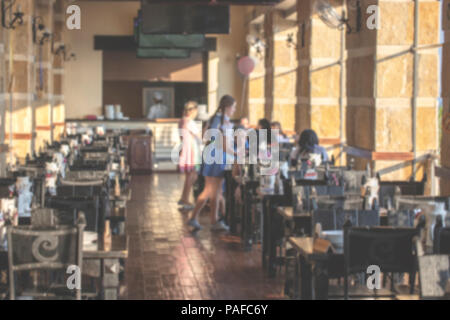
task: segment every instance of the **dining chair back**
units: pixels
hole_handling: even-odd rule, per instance
[[[348,299],[348,279],[349,275],[362,272],[367,274],[369,266],[375,266],[383,273],[406,273],[415,274],[416,270],[416,263],[415,242],[419,234],[419,230],[415,228],[370,227],[351,227],[349,228],[344,228],[344,254],[345,260],[344,295],[345,299]]]
[[[89,197],[77,197],[54,196],[46,198],[46,207],[48,208],[57,209],[57,213],[58,223],[64,225],[73,225],[77,220],[81,212],[84,213],[86,220],[86,226],[84,230],[94,232],[102,232],[101,228],[104,223],[104,217],[100,217],[100,201],[99,196]]]
[[[436,237],[436,238],[434,242],[433,251],[436,254],[443,254],[450,255],[450,227],[438,227],[435,233]]]
[[[352,226],[380,226],[380,219],[379,210],[354,210],[332,209],[324,210],[323,208],[318,210],[314,210],[312,214],[312,230],[314,230],[316,224],[320,223],[323,230],[341,230],[344,228],[344,224],[348,221],[350,222]]]
[[[389,210],[387,214],[388,226],[395,227],[414,227],[415,214],[414,210]]]
[[[347,195],[343,196],[319,196],[312,198],[313,208],[314,210],[321,209],[331,209],[336,208],[334,209],[357,210],[363,210],[364,206],[364,198],[358,195]]]
[[[29,292],[23,289],[19,289],[17,283],[17,274],[22,271],[45,270],[58,270],[63,274],[67,274],[67,271],[70,266],[77,266],[81,276],[82,260],[83,232],[84,226],[83,217],[79,218],[76,227],[60,226],[56,228],[40,229],[36,229],[32,227],[7,227],[8,251],[9,285],[10,293],[10,299],[15,300],[19,293],[27,296],[46,297],[57,297],[63,293],[64,298],[72,297],[78,300],[81,299],[81,288],[69,289],[66,282],[62,283],[58,286],[51,282],[44,290],[37,288]]]

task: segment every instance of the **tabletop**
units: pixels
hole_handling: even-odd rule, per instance
[[[293,207],[288,207],[280,206],[282,207],[278,207],[277,212],[284,218],[288,220],[291,220],[295,218],[302,217],[311,217],[311,213],[307,211],[299,212],[294,212],[294,211]]]

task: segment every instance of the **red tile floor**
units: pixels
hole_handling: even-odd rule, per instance
[[[160,173],[149,176],[132,176],[132,200],[128,203],[127,230],[129,237],[129,256],[126,263],[124,297],[130,299],[154,299],[159,300],[174,299],[283,299],[283,278],[280,274],[277,279],[270,279],[264,275],[261,265],[261,253],[259,245],[250,252],[243,252],[239,237],[214,233],[209,230],[209,212],[203,212],[200,221],[205,228],[194,236],[186,225],[187,215],[178,210],[177,202],[180,197],[184,180],[182,175],[167,173]]]

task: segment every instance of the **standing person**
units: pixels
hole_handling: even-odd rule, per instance
[[[224,179],[226,163],[226,157],[234,157],[234,150],[228,150],[228,145],[227,140],[233,138],[226,135],[233,126],[230,119],[236,110],[236,102],[234,98],[228,95],[226,95],[221,98],[218,109],[214,115],[210,120],[208,129],[219,129],[223,136],[223,140],[222,149],[215,145],[210,156],[215,157],[216,152],[222,153],[223,157],[220,163],[213,162],[212,164],[204,163],[202,173],[205,178],[205,186],[203,192],[198,196],[192,217],[187,223],[196,230],[203,229],[197,219],[199,214],[209,199],[210,203],[212,230],[221,231],[229,231],[228,226],[222,221],[218,221],[218,215],[219,201],[221,196]],[[210,143],[215,143],[213,139]]]
[[[169,116],[169,111],[168,107],[163,104],[163,96],[161,92],[155,92],[153,97],[154,101],[154,105],[151,106],[147,115],[147,119],[153,120],[161,118],[168,118]]]
[[[197,172],[199,171],[201,163],[201,153],[200,149],[201,143],[201,132],[197,127],[194,121],[198,113],[198,105],[195,101],[190,101],[185,104],[184,111],[184,116],[180,122],[179,127],[182,131],[182,148],[179,160],[179,168],[180,172],[185,173],[185,182],[181,198],[178,204],[183,206],[183,210],[191,210],[195,207],[189,201],[190,193],[193,185],[197,179]]]

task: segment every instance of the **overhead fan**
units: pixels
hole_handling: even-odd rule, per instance
[[[351,28],[349,24],[348,25],[348,20],[336,12],[336,11],[333,7],[328,1],[324,0],[316,0],[314,4],[314,10],[322,21],[330,28],[341,29],[345,25],[347,26],[349,34],[351,32]]]

